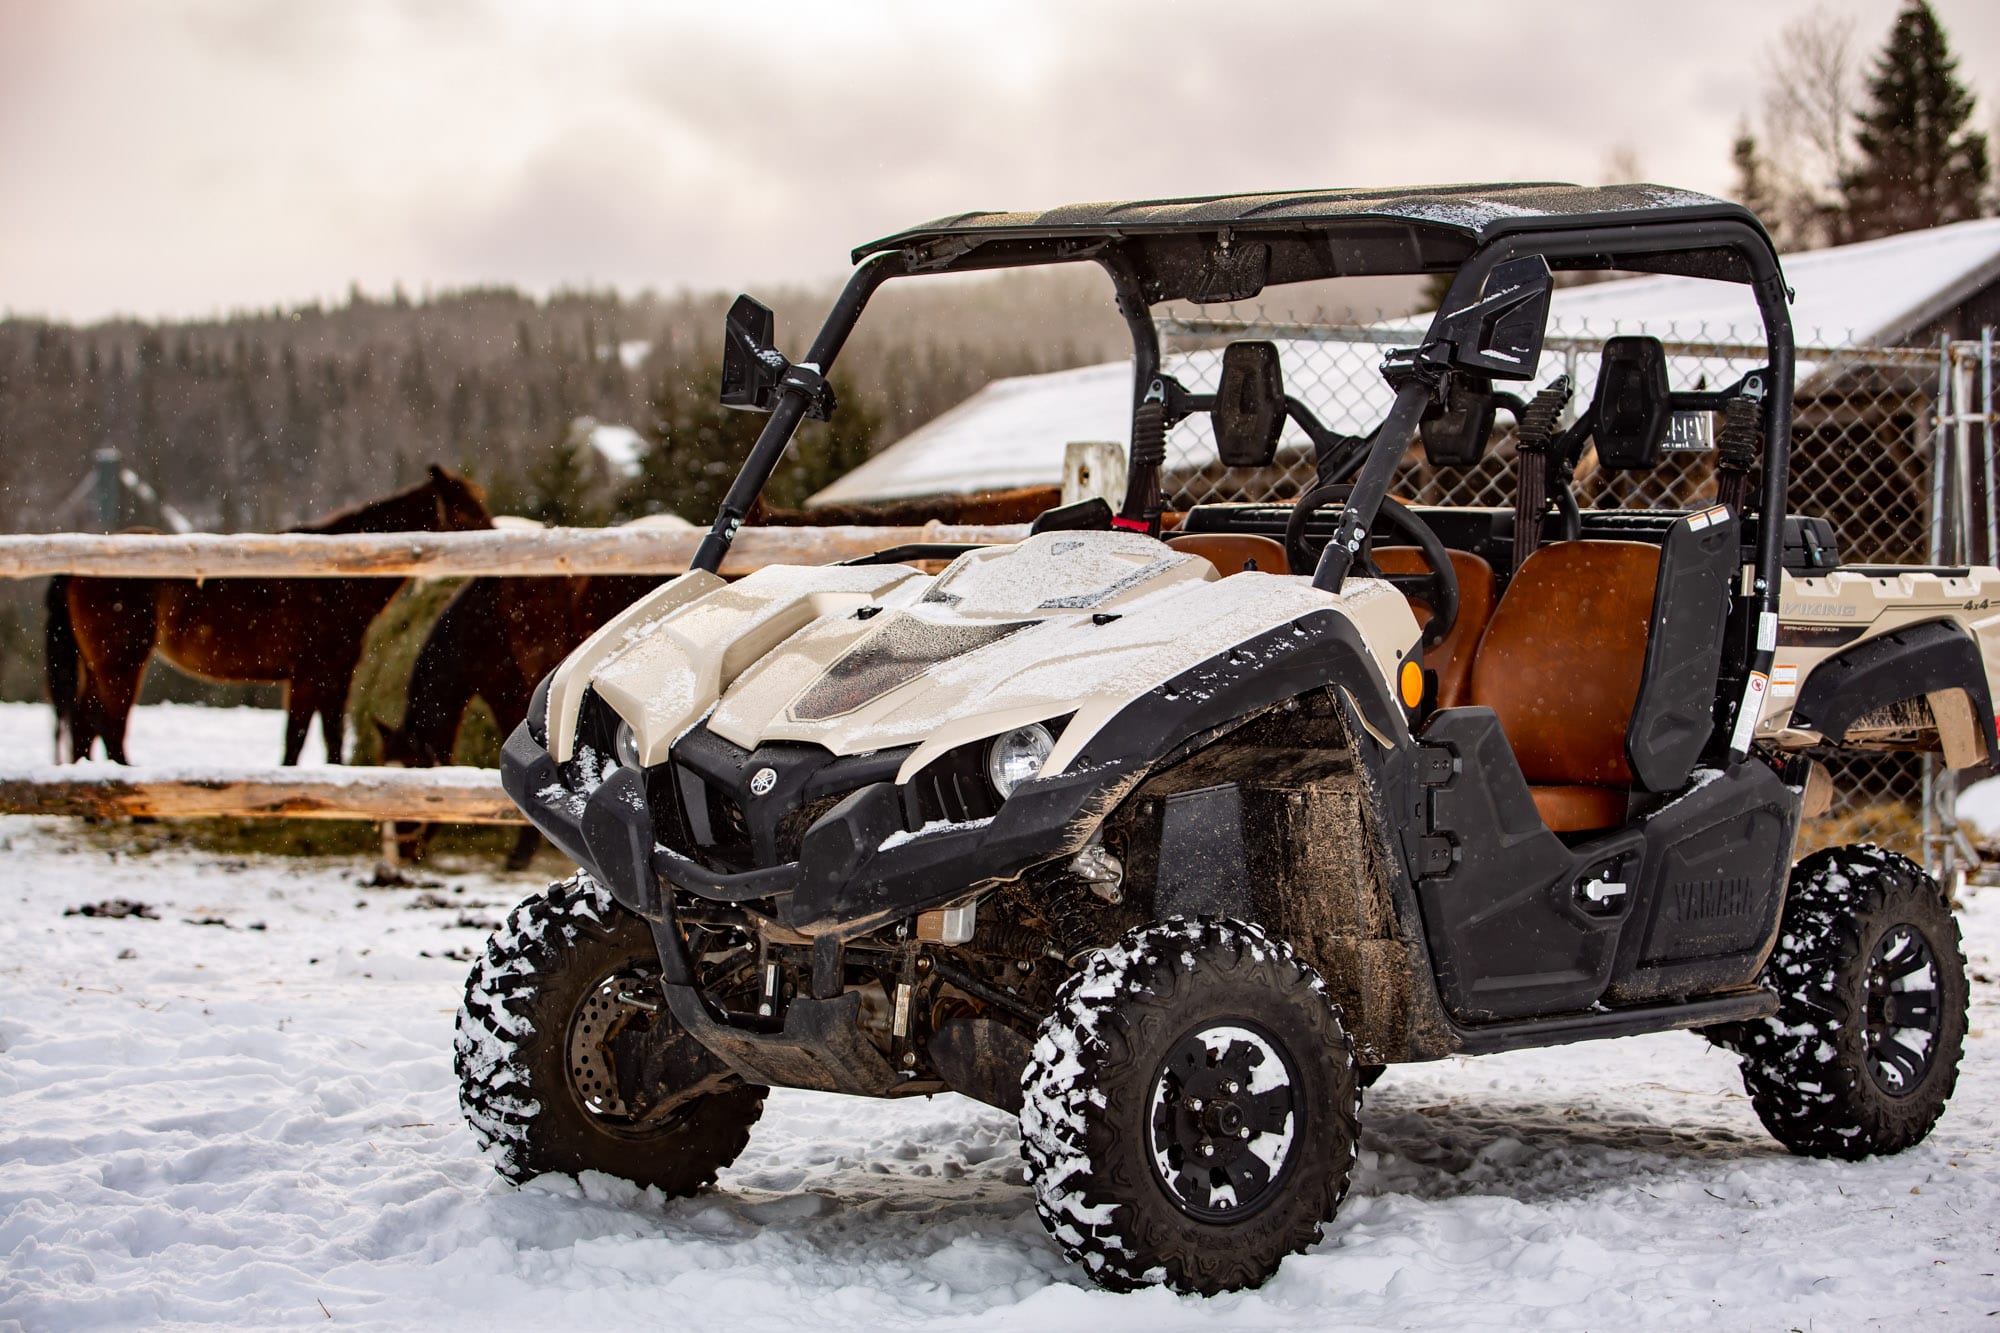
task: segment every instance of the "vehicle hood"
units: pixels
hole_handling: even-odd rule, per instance
[[[575,741],[574,711],[591,688],[634,729],[643,764],[661,763],[677,738],[706,717],[709,730],[746,750],[772,740],[811,742],[842,756],[914,744],[899,781],[952,747],[1034,722],[1070,718],[1042,772],[1058,775],[1094,733],[1132,701],[1190,668],[1308,613],[1338,606],[1359,620],[1387,680],[1419,634],[1405,600],[1385,583],[1357,579],[1339,596],[1316,590],[1307,579],[1247,572],[1222,581],[1208,562],[1137,533],[1042,533],[1018,544],[969,552],[933,579],[904,566],[767,568],[729,585],[709,575],[686,575],[632,607],[564,663],[550,696],[551,748]]]

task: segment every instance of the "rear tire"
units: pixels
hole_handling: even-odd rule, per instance
[[[1867,844],[1826,849],[1803,859],[1793,870],[1779,939],[1763,976],[1781,997],[1779,1014],[1768,1020],[1736,1025],[1719,1035],[1742,1054],[1745,1088],[1767,1130],[1795,1154],[1851,1160],[1903,1151],[1926,1138],[1953,1092],[1966,1031],[1968,986],[1958,927],[1939,885],[1910,859]]]
[[[1286,1257],[1316,1242],[1345,1194],[1356,1154],[1358,1094],[1352,1044],[1316,973],[1258,927],[1220,919],[1175,919],[1131,932],[1116,946],[1095,951],[1063,985],[1024,1074],[1023,1149],[1041,1220],[1065,1253],[1101,1285],[1117,1291],[1162,1283],[1177,1291],[1207,1295],[1261,1285]]]
[[[742,1152],[768,1089],[739,1082],[660,1006],[658,955],[647,923],[619,906],[602,886],[582,872],[517,905],[473,967],[457,1022],[455,1057],[462,1111],[481,1145],[493,1149],[499,1173],[516,1184],[543,1173],[605,1172],[679,1197],[699,1191]]]

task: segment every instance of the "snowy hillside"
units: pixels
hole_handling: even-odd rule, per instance
[[[478,1155],[456,1111],[449,1042],[467,955],[532,881],[468,873],[420,890],[369,888],[367,864],[143,850],[149,830],[89,831],[55,822],[0,818],[0,1329],[128,1328],[140,1325],[377,1328],[1133,1328],[1725,1328],[1991,1327],[2000,1293],[2000,889],[1973,890],[1962,919],[1976,980],[1971,1042],[1956,1098],[1930,1142],[1901,1157],[1845,1166],[1790,1158],[1759,1129],[1728,1058],[1685,1033],[1392,1070],[1368,1096],[1357,1185],[1326,1240],[1260,1291],[1210,1300],[1102,1294],[1061,1263],[1035,1220],[1010,1118],[954,1096],[890,1105],[779,1091],[741,1159],[710,1196],[668,1203],[603,1177],[506,1188]],[[134,748],[156,735],[184,763],[201,747],[277,749],[256,713],[213,718],[145,710]],[[46,744],[44,710],[0,708],[0,751]],[[65,915],[118,897],[147,904],[152,917]]]

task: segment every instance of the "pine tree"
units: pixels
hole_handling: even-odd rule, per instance
[[[1766,167],[1759,151],[1758,142],[1745,121],[1740,124],[1732,149],[1732,164],[1736,173],[1734,198],[1759,217],[1782,246],[1782,238],[1778,237],[1779,223],[1774,195],[1768,183]]]
[[[720,361],[708,360],[686,367],[669,365],[650,401],[654,421],[648,434],[653,444],[643,457],[641,472],[619,498],[620,517],[669,511],[702,525],[713,519],[730,484],[769,417],[762,414],[722,407],[719,400]]]
[[[588,453],[588,434],[571,429],[534,457],[519,472],[502,474],[489,485],[488,506],[493,512],[520,515],[547,524],[561,526],[599,526],[609,517],[604,508],[593,500]]]
[[[838,406],[829,422],[804,422],[763,494],[768,504],[786,508],[800,508],[811,495],[828,486],[871,456],[882,425],[882,414],[838,368],[828,378]]]
[[[1868,80],[1868,105],[1859,115],[1855,142],[1861,162],[1841,183],[1849,238],[1860,240],[1940,225],[1979,216],[1990,172],[1985,134],[1966,129],[1974,109],[1974,97],[1959,80],[1943,29],[1925,0],[1911,0],[1901,12]]]
[[[437,388],[432,378],[424,348],[420,340],[413,340],[410,350],[405,356],[399,374],[399,385],[406,408],[417,420],[420,426],[427,426],[434,415],[438,405]]]

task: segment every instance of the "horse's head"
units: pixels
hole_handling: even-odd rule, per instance
[[[476,483],[436,464],[430,464],[428,485],[435,507],[437,531],[488,529],[494,526],[484,502],[486,493]]]
[[[491,529],[492,525],[481,488],[467,479],[437,465],[430,465],[426,479],[393,494],[296,527],[293,531],[332,533],[444,531]]]

